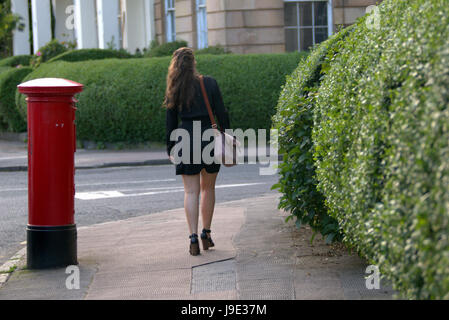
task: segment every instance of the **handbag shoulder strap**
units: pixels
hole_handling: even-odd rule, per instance
[[[204,83],[204,79],[203,75],[201,75],[199,81],[200,79],[200,84],[202,92],[203,97],[207,108],[210,119],[212,124],[212,128],[217,129],[218,127],[215,120],[211,107],[208,97],[206,89]]]

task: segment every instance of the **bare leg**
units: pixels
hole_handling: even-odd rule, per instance
[[[211,229],[212,220],[214,211],[215,203],[215,185],[218,173],[209,174],[205,169],[201,173],[201,183],[200,181],[201,189],[201,212],[203,224],[203,229]]]
[[[199,205],[200,183],[200,174],[196,175],[182,175],[184,184],[185,193],[184,206],[187,220],[189,228],[190,234],[198,234]]]

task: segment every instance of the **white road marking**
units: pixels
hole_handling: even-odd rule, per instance
[[[83,184],[77,184],[74,186],[79,187],[83,187],[109,185],[120,185],[139,184],[144,183],[165,182],[174,182],[177,180],[175,179],[162,179],[158,180],[148,180],[134,181],[114,182],[93,183]],[[13,188],[11,189],[0,189],[0,192],[23,191],[27,191],[29,189],[27,188]]]
[[[113,167],[100,168],[92,169],[93,170],[103,170],[114,171],[127,170],[131,170],[136,168],[136,166],[130,165],[131,166]],[[159,168],[168,168],[173,166],[172,164],[169,164],[165,165],[158,165]],[[76,165],[78,165],[78,163],[76,160]],[[141,168],[147,167],[149,166],[144,166]]]
[[[21,159],[25,159],[29,157],[27,156],[18,156],[14,157],[2,157],[1,156],[0,161],[5,160],[10,160]]]
[[[27,188],[15,188],[11,189],[0,189],[0,192],[4,192],[19,191],[26,191],[29,189]]]
[[[150,188],[146,187],[129,189],[120,189],[120,192],[132,192],[141,191],[158,190],[168,190],[179,189],[183,189],[183,186],[179,185],[179,186],[160,187],[154,188]]]
[[[93,200],[113,198],[133,197],[137,197],[168,193],[183,192],[185,188],[181,187],[173,187],[168,190],[158,191],[154,191],[139,193],[130,194],[126,194],[117,190],[118,191],[106,191],[84,192],[76,193],[75,198],[81,200]],[[236,184],[220,185],[216,186],[216,189],[227,188],[243,187],[248,186],[263,185],[268,183],[247,183],[243,184]],[[127,191],[132,191],[131,189]]]
[[[116,191],[99,191],[95,192],[77,193],[75,197],[78,199],[83,200],[94,200],[101,199],[114,198],[123,197],[124,195],[123,193]]]
[[[175,179],[162,179],[158,180],[147,180],[135,181],[115,182],[106,182],[100,183],[80,184],[76,184],[76,186],[80,187],[87,186],[91,186],[110,185],[114,185],[133,184],[147,183],[160,182],[173,182],[177,180]]]

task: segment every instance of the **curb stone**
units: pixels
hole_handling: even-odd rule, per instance
[[[113,163],[107,163],[98,165],[86,166],[75,166],[76,171],[77,170],[102,169],[102,168],[125,167],[151,166],[162,165],[167,165],[172,163],[168,160],[162,159],[158,160],[152,160],[141,162],[135,162]],[[0,167],[0,172],[23,172],[28,171],[28,166],[13,166],[11,167]]]
[[[28,138],[28,134],[26,132],[24,133],[18,133],[4,132],[0,132],[0,140],[10,141],[17,142],[21,142],[25,143],[26,142]]]
[[[139,162],[127,162],[109,163],[105,163],[97,165],[85,166],[75,166],[75,170],[84,170],[99,169],[119,167],[132,167],[151,166],[166,165],[170,165],[173,163],[168,159],[153,159],[155,160],[150,160]],[[13,166],[9,167],[0,167],[0,172],[24,172],[28,171],[28,166]],[[283,162],[283,157],[279,154],[278,159],[279,162]],[[245,158],[245,162],[247,162],[247,158]]]
[[[23,259],[26,254],[26,250],[27,248],[25,247],[20,250],[6,262],[1,266],[0,267],[0,290],[2,287],[8,280],[12,274],[17,268],[23,264]]]

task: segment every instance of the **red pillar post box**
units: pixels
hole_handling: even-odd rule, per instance
[[[27,96],[28,114],[28,179],[29,217],[27,229],[27,266],[31,269],[36,269],[60,267],[77,264],[77,233],[74,218],[74,196],[75,192],[74,177],[74,154],[76,150],[75,103],[74,95],[83,91],[83,85],[69,80],[61,79],[46,78],[29,81],[18,86],[19,92]]]

